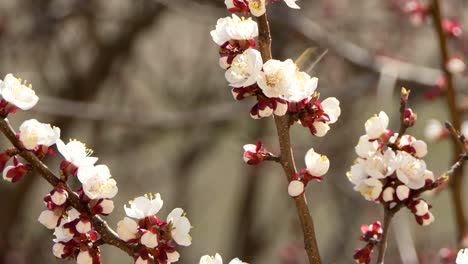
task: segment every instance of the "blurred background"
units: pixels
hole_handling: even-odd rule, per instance
[[[179,263],[197,263],[201,255],[219,252],[226,261],[234,257],[256,264],[276,263],[293,264],[306,263],[295,207],[287,192],[287,183],[277,163],[248,168],[242,161],[242,145],[261,139],[272,153],[279,152],[273,119],[254,121],[248,113],[253,100],[234,101],[218,63],[217,47],[209,35],[219,17],[229,16],[221,0],[0,0],[0,76],[11,73],[31,82],[41,101],[33,110],[9,118],[15,129],[26,119],[33,118],[61,127],[63,139],[74,138],[86,142],[102,164],[108,164],[119,187],[119,194],[114,200],[117,209],[106,219],[113,228],[124,215],[123,205],[135,197],[147,193],[161,193],[165,205],[160,215],[164,217],[175,207],[185,208],[192,223],[193,246],[180,250],[182,257]],[[308,47],[319,47],[330,50],[309,74],[319,77],[319,91],[323,98],[334,96],[341,101],[342,115],[325,138],[313,138],[307,130],[296,124],[291,131],[298,168],[304,167],[303,156],[311,146],[330,158],[332,166],[323,183],[312,183],[306,192],[316,227],[320,250],[324,263],[352,263],[353,250],[364,245],[358,241],[361,226],[383,218],[380,206],[366,201],[353,190],[345,175],[355,158],[354,147],[363,131],[365,120],[382,109],[391,116],[391,128],[398,129],[398,93],[402,85],[412,89],[411,105],[418,114],[418,121],[411,133],[421,139],[427,119],[447,120],[445,99],[425,100],[425,94],[432,90],[440,74],[436,34],[430,24],[416,26],[395,8],[404,0],[300,0],[301,11],[291,10],[281,1],[269,7],[273,39],[273,54],[278,59],[296,58]],[[30,175],[17,184],[0,183],[0,263],[63,263],[51,254],[53,234],[36,221],[43,208],[42,198],[51,188],[37,175]],[[434,205],[435,224],[421,228],[406,209],[399,213],[393,224],[387,263],[440,263],[437,257],[440,248],[455,246],[454,222],[448,190],[427,199]],[[449,142],[429,144],[428,166],[438,175],[450,167]],[[468,24],[463,18],[468,11],[467,0],[443,1],[447,17],[459,19],[462,24]],[[131,263],[129,257],[115,248],[104,246],[103,263]],[[468,42],[462,37],[454,47],[454,54],[464,57],[468,49]],[[464,76],[457,77],[458,88],[466,88]],[[52,169],[58,169],[58,162],[50,157],[47,162]],[[10,146],[1,138],[1,148]]]

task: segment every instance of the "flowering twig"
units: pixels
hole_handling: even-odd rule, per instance
[[[440,53],[442,61],[441,66],[447,82],[447,88],[446,93],[447,105],[449,109],[450,119],[455,130],[460,130],[461,122],[460,112],[458,110],[456,102],[456,93],[453,75],[447,65],[450,59],[447,36],[443,28],[443,20],[440,0],[433,0],[430,11],[433,19],[433,23],[438,36]],[[458,241],[462,240],[467,231],[466,226],[466,217],[464,209],[463,196],[462,192],[463,186],[463,163],[461,163],[459,167],[453,172],[453,176],[451,179],[452,198],[454,206],[457,230],[457,239]],[[457,139],[453,139],[453,159],[456,160],[461,153],[461,149],[457,147],[458,144]]]
[[[41,176],[53,186],[55,187],[60,186],[68,193],[68,201],[72,207],[76,209],[81,213],[88,216],[92,216],[91,220],[95,228],[101,236],[102,243],[103,242],[121,249],[129,255],[133,257],[138,253],[139,249],[138,247],[127,243],[118,237],[115,231],[110,228],[105,221],[98,216],[91,213],[86,205],[82,203],[78,195],[70,189],[70,188],[66,183],[62,181],[34,154],[23,147],[20,141],[16,136],[16,133],[10,125],[8,121],[0,118],[0,130],[15,147],[15,150],[11,149],[10,151],[16,152],[37,170]]]
[[[315,235],[314,223],[307,204],[304,193],[295,198],[296,207],[304,236],[304,246],[309,259],[309,263],[319,264],[321,262]],[[279,142],[281,152],[280,161],[286,176],[289,182],[289,176],[296,173],[296,169],[294,161],[293,154],[291,147],[289,130],[290,126],[289,115],[279,116],[275,115],[275,121]],[[267,15],[266,13],[259,17],[258,16],[259,39],[258,37],[259,50],[264,61],[272,59],[271,46],[271,37]]]

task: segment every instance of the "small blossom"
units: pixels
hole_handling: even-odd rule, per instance
[[[383,134],[384,134],[387,128],[389,123],[389,119],[386,113],[382,111],[381,111],[378,116],[371,117],[371,118],[366,121],[365,126],[366,133],[369,137],[370,139],[374,139],[379,137]]]
[[[62,243],[55,243],[52,248],[53,255],[58,258],[62,259],[65,252],[65,245]]]
[[[465,71],[466,67],[466,66],[464,62],[461,58],[455,57],[453,57],[449,59],[446,64],[447,70],[453,74],[459,74]]]
[[[291,8],[296,9],[300,9],[300,8],[296,3],[297,0],[284,0],[287,5]]]
[[[112,200],[108,199],[97,199],[99,200],[95,200],[95,204],[93,204],[92,209],[93,214],[97,214],[108,215],[114,210],[114,203]]]
[[[141,244],[149,248],[154,248],[158,246],[158,239],[157,234],[154,233],[150,231],[145,231],[141,237],[140,240]]]
[[[399,185],[396,189],[397,198],[401,201],[402,201],[406,200],[409,196],[410,190],[406,185]]]
[[[168,264],[173,263],[178,261],[180,257],[180,254],[176,251],[172,252],[168,252],[165,254],[167,254]]]
[[[313,78],[308,74],[304,72],[299,72],[298,73],[296,69],[296,74],[291,76],[292,80],[292,85],[288,88],[286,93],[285,98],[291,101],[299,102],[312,96],[317,88],[318,82],[318,78],[314,77]]]
[[[252,15],[258,17],[263,15],[266,11],[266,5],[265,0],[247,0],[248,2],[249,9]]]
[[[273,155],[267,151],[267,150],[263,148],[262,142],[258,142],[256,145],[252,144],[247,144],[243,146],[244,151],[243,158],[244,162],[250,165],[256,165],[260,163],[266,159],[268,157]]]
[[[63,205],[66,201],[68,197],[68,193],[63,188],[57,187],[51,192],[51,199],[54,204],[58,206]]]
[[[422,216],[426,215],[429,211],[429,206],[424,200],[420,199],[420,200],[413,201],[411,205],[412,211],[413,213],[418,216]]]
[[[87,233],[91,231],[92,227],[90,220],[86,218],[81,218],[79,222],[77,223],[75,227],[77,231],[78,232],[82,234],[83,234]]]
[[[27,149],[32,150],[36,148],[37,146],[41,145],[49,147],[54,144],[60,136],[60,129],[56,127],[52,127],[48,124],[40,123],[35,119],[31,119],[23,122],[19,129],[20,130],[20,134],[19,138],[23,144]]]
[[[230,40],[248,40],[253,39],[258,36],[258,28],[257,23],[250,18],[238,17],[237,15],[233,14],[232,17],[227,17],[218,19],[216,29],[211,31],[211,35],[215,43],[221,46],[225,43]]]
[[[366,200],[371,201],[375,201],[380,195],[381,194],[383,185],[382,184],[378,179],[372,178],[371,178],[364,180],[357,188],[357,189]]]
[[[322,101],[321,104],[324,112],[328,115],[329,119],[330,120],[326,123],[332,124],[336,122],[341,114],[340,103],[338,99],[334,97],[329,97]]]
[[[292,197],[296,197],[300,195],[304,192],[304,184],[302,181],[296,180],[294,180],[290,182],[288,186],[288,194]]]
[[[117,194],[118,190],[116,182],[112,177],[110,173],[109,168],[105,165],[99,165],[95,166],[80,167],[78,171],[78,178],[83,185],[83,190],[87,196],[91,199],[113,198]]]
[[[28,164],[19,163],[15,156],[14,161],[14,165],[12,166],[7,166],[3,171],[3,179],[10,182],[14,183],[19,181],[20,180],[27,174],[32,170],[32,166]]]
[[[118,222],[117,227],[117,233],[120,238],[125,241],[127,241],[132,240],[137,238],[138,229],[138,225],[135,221],[128,217],[125,217],[124,219]]]
[[[263,72],[261,72],[257,79],[257,83],[265,95],[270,98],[281,97],[285,97],[288,92],[288,89],[294,85],[297,80],[297,67],[292,60],[289,59],[283,62],[278,60],[271,59],[263,64]],[[309,87],[313,87],[313,83],[309,83]],[[312,89],[315,90],[316,86]]]
[[[124,206],[125,211],[127,215],[132,218],[139,219],[143,219],[143,218],[156,215],[163,206],[163,200],[158,192],[155,196],[151,194],[146,195],[135,198],[134,200],[130,202],[130,207]]]
[[[191,227],[191,225],[183,210],[180,208],[176,208],[167,216],[167,222],[172,224],[171,234],[176,243],[183,246],[190,246],[192,242],[190,241],[192,240],[189,234]]]
[[[395,154],[392,149],[387,149],[383,154],[379,152],[375,152],[372,156],[368,157],[363,164],[364,164],[365,168],[367,174],[378,179],[382,179],[392,174],[396,169],[398,165]]]
[[[249,48],[242,53],[236,56],[233,60],[231,66],[225,73],[225,77],[232,87],[246,87],[251,85],[255,83],[257,78],[261,71],[263,63],[262,58],[260,52],[254,49]]]
[[[329,159],[324,155],[319,154],[315,152],[313,148],[310,148],[306,154],[305,159],[307,170],[311,175],[318,177],[322,176],[328,172],[330,164]]]
[[[415,155],[416,157],[420,158],[424,157],[427,153],[428,152],[427,148],[427,144],[423,141],[422,140],[418,140],[412,136],[408,135],[403,135],[400,140],[400,144],[404,150],[410,153]]]
[[[355,190],[358,190],[358,186],[365,180],[368,178],[368,174],[366,173],[365,168],[363,164],[364,160],[360,159],[358,159],[356,163],[352,165],[350,171],[346,174],[348,178],[349,181],[355,185]]]
[[[363,158],[366,158],[370,156],[376,152],[378,148],[378,142],[374,140],[375,141],[370,141],[368,135],[364,135],[362,136],[361,136],[358,143],[355,148],[357,155]]]
[[[467,264],[468,262],[468,249],[462,249],[458,252],[456,260],[456,264]]]
[[[408,153],[403,151],[399,151],[397,155],[398,167],[396,174],[399,180],[409,187],[411,189],[418,189],[424,186],[425,182],[424,175],[426,171],[426,165],[424,161],[416,158],[412,156]]]
[[[44,210],[40,215],[38,219],[39,222],[47,228],[50,229],[54,229],[58,224],[61,217],[62,216],[61,211],[57,210]]]
[[[395,189],[391,187],[388,187],[383,191],[382,196],[383,201],[388,202],[393,201],[393,198],[395,193]]]
[[[431,212],[428,212],[426,215],[422,216],[416,216],[417,223],[423,226],[427,226],[431,224],[435,221],[435,218]]]
[[[430,119],[426,125],[424,132],[425,138],[430,141],[434,142],[442,138],[446,134],[446,130],[443,126],[442,123],[435,119]]]
[[[217,253],[216,254],[214,257],[208,255],[202,256],[199,262],[199,264],[223,264],[223,261],[221,256]]]
[[[79,141],[73,140],[66,144],[59,138],[56,142],[58,150],[62,155],[65,159],[67,161],[71,163],[76,167],[85,166],[92,166],[97,162],[98,158],[94,157],[90,157],[92,150],[86,148],[85,144]]]
[[[28,110],[35,106],[39,99],[35,93],[31,86],[26,86],[26,83],[22,83],[20,79],[17,79],[14,75],[10,73],[5,76],[4,81],[0,80],[0,92],[4,100],[9,103],[23,110]]]
[[[66,243],[67,242],[74,238],[74,233],[68,228],[64,228],[62,224],[61,226],[55,228],[54,233],[54,234],[56,238],[52,240],[57,243],[62,242]]]
[[[79,251],[81,252],[78,254],[76,259],[77,263],[78,264],[93,264],[93,258],[87,249],[83,251]]]

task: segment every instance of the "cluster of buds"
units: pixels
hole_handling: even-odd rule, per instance
[[[191,225],[183,210],[179,208],[175,208],[167,217],[165,222],[155,215],[159,212],[163,205],[163,201],[160,194],[149,194],[144,196],[138,197],[131,201],[129,207],[124,207],[127,216],[117,224],[117,232],[120,238],[129,243],[139,245],[141,249],[139,253],[135,258],[135,263],[141,264],[150,263],[152,258],[156,263],[169,264],[178,261],[180,256],[176,249],[178,245],[183,246],[191,246],[191,238],[189,234]]]
[[[365,122],[366,135],[361,136],[355,150],[358,156],[347,175],[354,188],[367,200],[382,204],[390,210],[398,206],[405,206],[412,211],[418,223],[423,226],[431,224],[434,220],[434,216],[428,211],[431,207],[423,200],[417,198],[422,192],[431,188],[435,180],[432,172],[427,169],[426,163],[422,159],[427,153],[427,146],[425,142],[410,135],[400,135],[388,129],[389,119],[385,112],[381,112]],[[403,108],[401,120],[401,125],[405,130],[415,124],[416,116],[411,109],[407,107],[408,93],[403,87],[401,101]],[[439,178],[438,183],[444,182],[445,178]]]
[[[315,152],[313,148],[310,148],[306,154],[305,158],[306,168],[299,171],[291,176],[290,181],[288,188],[288,194],[292,197],[296,197],[300,195],[304,192],[305,187],[310,181],[315,180],[321,182],[322,180],[322,176],[328,172],[330,165],[329,159],[324,155],[319,154]]]
[[[254,120],[274,115],[281,116],[288,114],[294,117],[292,121],[296,121],[308,128],[314,135],[323,136],[329,129],[329,124],[335,123],[340,114],[339,101],[335,98],[329,98],[320,103],[316,92],[318,79],[306,73],[299,70],[297,65],[290,59],[283,61],[271,59],[264,62],[260,53],[256,48],[255,38],[259,36],[258,24],[250,18],[239,17],[234,14],[230,17],[218,19],[215,29],[211,31],[211,36],[214,42],[220,47],[219,52],[221,57],[219,63],[221,68],[225,70],[225,77],[232,89],[232,95],[237,100],[242,100],[248,97],[256,97],[256,102],[250,110],[250,115]],[[236,13],[251,14],[258,16],[264,13],[265,6],[270,1],[250,0],[227,0],[226,5],[231,12]],[[287,0],[286,3],[293,8],[298,8],[294,0]]]
[[[359,249],[356,249],[353,258],[357,264],[369,264],[371,260],[371,256],[373,252],[374,247],[379,243],[382,236],[383,231],[381,223],[378,221],[374,223],[369,225],[362,225],[361,230],[362,234],[359,239],[364,242],[366,242],[365,246]]]
[[[257,165],[266,160],[270,160],[276,157],[271,153],[264,149],[261,141],[260,141],[256,144],[247,144],[243,146],[244,151],[243,158],[244,162],[250,165]]]
[[[215,256],[206,255],[201,257],[199,264],[223,264],[223,261],[221,256],[220,256],[217,252]],[[237,258],[233,259],[227,264],[249,264],[245,262],[244,262]]]

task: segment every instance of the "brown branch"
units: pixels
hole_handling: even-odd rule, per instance
[[[313,221],[306,201],[305,194],[303,194],[295,198],[295,202],[304,237],[304,246],[311,264],[320,264],[321,261],[315,235],[315,231]],[[281,154],[281,163],[286,177],[289,182],[289,177],[296,172],[296,169],[293,157],[293,153],[291,147],[289,129],[289,116],[275,116],[275,122],[278,135]],[[266,13],[258,18],[259,35],[258,42],[260,51],[265,62],[272,59],[271,46],[271,38],[269,25]]]
[[[456,92],[454,82],[454,77],[447,67],[447,63],[450,58],[447,36],[443,30],[442,21],[443,21],[440,0],[433,0],[432,4],[431,13],[433,20],[433,22],[438,38],[441,57],[441,66],[447,81],[447,89],[446,93],[447,105],[449,111],[451,123],[453,124],[454,129],[459,131],[461,126],[461,118],[460,113],[457,108],[456,97]],[[452,200],[454,206],[457,230],[457,240],[461,241],[467,232],[466,219],[466,215],[464,211],[463,194],[463,163],[458,167],[454,172],[451,178]],[[457,160],[462,151],[458,147],[458,140],[453,138],[452,143],[453,154],[452,155],[454,160]]]
[[[7,121],[3,119],[0,119],[0,130],[19,151],[19,155],[32,165],[34,169],[36,169],[42,177],[54,187],[59,186],[63,187],[68,192],[68,200],[69,204],[83,214],[90,216],[95,229],[101,236],[101,240],[122,250],[132,257],[139,252],[139,247],[131,245],[120,239],[115,232],[107,224],[107,223],[98,216],[91,213],[86,203],[82,202],[77,194],[64,182],[59,179],[40,159],[31,152],[25,149],[17,137],[15,132]]]
[[[383,227],[382,225],[383,231],[379,244],[379,253],[377,263],[379,264],[383,264],[384,262],[384,257],[386,252],[388,236],[389,231],[391,222],[394,216],[398,210],[396,211],[390,210],[386,208],[385,209],[384,214]]]

